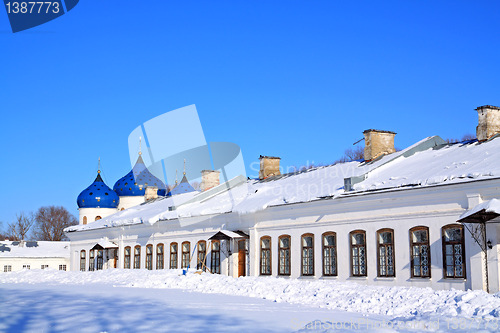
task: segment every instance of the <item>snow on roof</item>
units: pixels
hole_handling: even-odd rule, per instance
[[[70,254],[70,242],[64,241],[25,241],[23,245],[22,243],[17,241],[2,241],[0,244],[0,257],[16,257],[45,258],[50,257],[69,258]]]
[[[461,220],[471,216],[479,212],[483,211],[486,213],[492,213],[500,215],[500,200],[495,199],[491,199],[491,200],[486,201],[477,205],[473,208],[470,210],[465,212],[460,216],[459,220]]]
[[[419,187],[454,183],[500,177],[500,165],[498,161],[500,149],[500,139],[495,139],[485,142],[469,141],[462,143],[448,144],[438,137],[429,137],[401,151],[384,156],[372,162],[355,161],[314,168],[301,172],[275,176],[262,180],[251,180],[236,183],[228,189],[208,197],[196,192],[183,194],[128,209],[101,220],[84,225],[70,227],[65,231],[75,231],[147,222],[152,224],[161,220],[234,212],[240,214],[248,214],[274,206],[318,200],[328,198],[363,193],[367,191],[406,187]],[[344,188],[344,179],[358,177],[352,187],[352,191],[346,192]],[[175,205],[175,211],[168,208]]]

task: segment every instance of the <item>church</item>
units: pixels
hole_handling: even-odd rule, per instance
[[[400,151],[394,148],[395,132],[370,129],[363,132],[365,144],[363,159],[287,173],[281,173],[280,157],[260,156],[259,178],[255,179],[240,175],[226,182],[219,182],[220,170],[201,170],[201,190],[196,190],[189,184],[185,172],[181,181],[169,190],[164,182],[150,173],[140,154],[133,169],[110,188],[105,184],[98,171],[95,181],[78,196],[79,225],[66,228],[66,235],[71,239],[70,270],[127,269],[182,269],[237,277],[249,275],[353,282],[370,285],[430,287],[434,289],[477,289],[497,293],[500,289],[500,228],[500,162],[500,107],[485,105],[478,108],[477,139],[449,143],[438,136],[427,137]]]

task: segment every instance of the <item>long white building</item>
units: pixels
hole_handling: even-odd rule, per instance
[[[65,229],[71,241],[71,270],[111,268],[140,269],[196,268],[236,277],[244,275],[263,275],[305,279],[324,279],[336,281],[353,281],[361,284],[430,287],[437,289],[482,289],[497,293],[500,289],[499,245],[500,231],[497,222],[500,210],[495,200],[500,197],[500,108],[491,106],[478,107],[477,140],[449,144],[437,136],[426,138],[401,151],[394,151],[394,132],[374,130],[365,131],[365,156],[363,160],[342,163],[289,174],[281,174],[277,157],[261,156],[259,179],[251,179],[241,176],[219,185],[213,180],[219,173],[204,171],[204,180],[212,186],[202,184],[203,192],[187,190],[165,197],[159,194],[146,196],[147,184],[139,200],[142,204],[119,211],[116,206],[112,214],[92,212],[102,218],[95,221],[83,220],[81,207],[80,225]],[[84,208],[102,209],[93,205]]]
[[[70,266],[70,242],[60,241],[0,241],[0,274],[25,269],[44,269],[69,270]]]

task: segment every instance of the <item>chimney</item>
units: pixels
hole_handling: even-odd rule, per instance
[[[150,201],[148,200],[156,199],[158,196],[158,187],[147,186],[145,190],[145,196],[144,194],[145,200],[146,201]]]
[[[264,179],[269,177],[272,176],[280,175],[281,174],[280,169],[280,157],[264,156],[261,155],[259,159],[260,159],[260,164],[259,179]]]
[[[486,106],[481,106],[476,109],[478,113],[478,125],[476,128],[476,135],[479,142],[484,141],[489,139],[496,134],[500,132],[500,107],[495,106],[485,105]]]
[[[203,170],[201,171],[202,177],[202,181],[200,187],[200,188],[202,192],[219,185],[220,183],[220,171],[208,170]]]
[[[396,151],[394,147],[394,137],[396,134],[395,132],[378,130],[372,129],[368,129],[363,132],[365,141],[364,156],[365,161],[369,162],[383,155],[393,153]]]

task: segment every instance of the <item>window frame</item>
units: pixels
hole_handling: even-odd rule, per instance
[[[189,241],[183,241],[181,245],[181,268],[183,269],[187,269],[190,265],[191,257],[190,255],[191,245]],[[184,251],[184,245],[187,244],[188,246],[188,247],[187,251]]]
[[[196,267],[198,270],[200,269],[204,271],[206,271],[207,265],[206,261],[207,251],[207,242],[204,240],[200,240],[197,244],[197,263]],[[200,251],[200,244],[204,244],[204,251]]]
[[[278,275],[281,276],[290,276],[291,274],[291,236],[287,234],[283,234],[285,235],[280,235],[278,238]],[[286,239],[284,238],[289,238],[288,247],[282,247],[281,244],[282,239]],[[282,250],[285,254],[287,250],[288,252],[288,265],[286,265],[286,254],[282,265]],[[286,268],[288,268],[288,273],[286,273]]]
[[[431,264],[431,257],[430,236],[430,232],[428,226],[417,226],[409,229],[410,245],[410,260],[411,278],[431,278],[432,274],[431,269],[432,265]],[[426,244],[427,248],[427,260],[428,264],[425,266],[428,266],[428,275],[415,275],[414,272],[415,265],[413,260],[418,256],[413,254],[413,247],[418,245],[419,249],[419,263],[422,263],[421,246]],[[413,242],[413,232],[420,230],[425,230],[427,233],[427,242]],[[422,264],[420,264],[420,271],[422,274]]]
[[[163,243],[159,243],[156,247],[156,269],[164,269],[164,259],[165,247]],[[159,250],[160,248],[161,250],[161,251]]]
[[[80,251],[80,271],[86,271],[86,249],[85,251],[84,249]]]
[[[325,232],[321,235],[322,239],[322,270],[323,276],[327,276],[329,277],[334,276],[338,276],[338,263],[337,240],[337,236],[336,232],[330,231],[326,232]],[[331,271],[333,267],[334,272],[332,273],[327,273],[326,270],[327,264],[326,266],[326,261],[327,257],[325,255],[325,249],[330,249],[331,247],[334,251],[333,260],[334,261],[334,265],[330,265],[330,271]],[[328,236],[333,236],[334,238],[334,244],[333,246],[329,245],[325,245],[325,237],[327,237]]]
[[[221,274],[220,256],[221,250],[220,252],[221,246],[221,242],[218,240],[213,240],[211,243],[211,273],[216,274]],[[214,250],[214,245],[218,243],[218,250]]]
[[[134,269],[140,269],[141,263],[140,264],[141,258],[141,247],[140,245],[136,245],[135,247],[134,245]]]
[[[148,270],[152,270],[153,268],[153,245],[151,244],[147,244],[146,247],[146,253],[145,268]]]
[[[131,248],[130,246],[126,246],[124,249],[124,269],[131,269]]]
[[[390,278],[396,277],[395,249],[395,241],[394,230],[390,228],[383,228],[376,231],[377,255],[377,277]],[[392,242],[385,244],[380,242],[380,235],[387,232],[391,233],[391,238]],[[387,274],[382,274],[381,253],[380,253],[382,248],[385,248],[386,258],[384,265],[386,269]],[[393,274],[388,273],[390,265],[388,265],[390,257],[392,257]],[[390,256],[387,255],[388,249],[392,246],[392,255]]]
[[[466,265],[465,239],[464,226],[460,224],[449,224],[441,227],[442,240],[441,238],[442,243],[443,277],[445,279],[460,279],[464,280],[467,276]],[[446,245],[448,244],[453,245],[453,269],[454,275],[449,277],[447,274],[446,253]],[[455,245],[461,245],[462,266],[463,276],[456,276],[455,253]],[[445,242],[445,231],[448,229],[461,229],[461,241],[452,241]]]
[[[367,277],[368,273],[367,256],[367,249],[366,232],[365,230],[357,229],[358,230],[354,230],[349,233],[350,255],[350,261],[351,277]],[[354,266],[353,248],[357,248],[358,250],[358,265],[361,269],[362,266],[360,265],[359,256],[359,248],[360,248],[363,247],[365,252],[364,253],[365,262],[364,263],[364,274],[361,273],[355,274],[354,271],[355,264]],[[353,236],[356,234],[363,234],[364,238],[364,245],[360,246],[362,245],[353,244]]]
[[[314,234],[310,233],[306,233],[302,235],[301,236],[301,276],[314,276],[315,274],[315,254],[314,247],[315,243]],[[304,249],[310,249],[312,258],[312,263],[313,264],[309,265],[310,264],[304,265]],[[309,248],[309,246],[304,246],[304,238],[306,237],[311,237],[312,239],[312,244]],[[306,267],[310,267],[309,268],[311,272],[305,272]]]
[[[260,275],[267,276],[273,275],[272,274],[272,238],[269,236],[262,236],[260,239],[260,262],[259,269]],[[265,240],[269,240],[269,247],[267,248],[263,248],[263,241]],[[264,261],[267,261],[266,267],[270,268],[269,269],[269,272],[263,270],[264,267],[263,264]],[[268,258],[265,258],[264,255],[266,253],[268,254]]]
[[[93,271],[95,270],[95,266],[96,262],[95,261],[95,250],[89,250],[89,271]]]
[[[170,252],[169,261],[169,268],[172,269],[178,269],[178,263],[179,259],[178,254],[178,243],[176,242],[171,242],[169,246],[169,254]],[[176,251],[174,253],[172,250],[172,246],[175,245],[175,247]],[[172,263],[175,263],[175,265],[172,265]]]

